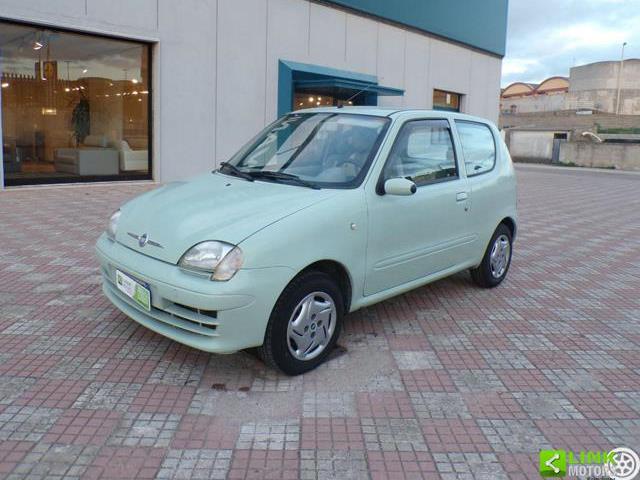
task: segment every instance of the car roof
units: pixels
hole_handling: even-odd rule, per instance
[[[346,106],[344,107],[320,107],[298,110],[297,113],[346,113],[386,117],[395,118],[423,116],[433,118],[442,118],[466,120],[492,124],[492,122],[484,118],[461,113],[440,110],[418,109],[402,109],[373,106]]]

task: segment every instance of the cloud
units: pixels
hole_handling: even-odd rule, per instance
[[[502,65],[502,76],[506,75],[525,74],[529,71],[539,66],[539,61],[531,59],[515,58],[504,58]]]
[[[563,29],[553,32],[551,38],[558,43],[558,47],[564,51],[572,51],[595,47],[595,48],[616,45],[621,45],[625,40],[627,33],[611,27],[606,27],[593,22],[586,22],[577,24],[570,25]]]
[[[537,82],[554,75],[568,75],[571,66],[605,60],[615,60],[619,58],[622,42],[628,42],[625,52],[625,58],[640,58],[640,0],[540,0],[533,2],[526,0],[510,0],[506,56],[503,62],[502,82],[504,86],[514,81]]]

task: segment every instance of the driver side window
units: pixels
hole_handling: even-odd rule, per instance
[[[448,122],[444,120],[415,120],[406,122],[399,133],[393,146],[384,170],[384,179],[400,177],[411,179],[417,186],[458,178],[458,172],[452,138]]]

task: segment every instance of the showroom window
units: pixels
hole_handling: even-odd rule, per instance
[[[0,54],[3,166],[5,185],[151,178],[150,110],[151,100],[150,73],[150,48],[149,44],[5,22],[0,22]]]
[[[462,147],[465,160],[465,167],[468,177],[488,172],[493,169],[496,159],[496,148],[494,138],[492,133],[488,126],[483,124],[465,121],[456,121],[456,125]]]
[[[462,95],[457,93],[442,90],[434,89],[433,98],[433,109],[436,110],[452,111],[459,112],[461,111],[461,103]]]

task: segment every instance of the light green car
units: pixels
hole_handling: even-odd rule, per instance
[[[189,181],[171,183],[133,199],[114,213],[96,248],[104,281],[103,290],[116,307],[144,326],[171,339],[207,352],[228,353],[257,346],[266,362],[292,375],[313,369],[325,359],[337,341],[345,314],[469,268],[476,283],[483,287],[495,287],[505,278],[510,264],[516,225],[516,183],[512,162],[498,131],[489,121],[461,114],[435,111],[335,108],[305,110],[289,114],[268,126],[219,169]]]

